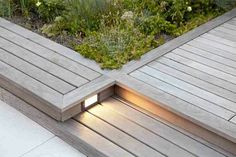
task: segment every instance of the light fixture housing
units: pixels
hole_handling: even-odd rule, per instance
[[[84,101],[84,108],[86,109],[90,107],[96,103],[98,102],[98,94],[95,95],[91,97],[90,97]]]

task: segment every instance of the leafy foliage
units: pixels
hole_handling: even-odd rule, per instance
[[[130,60],[137,59],[146,52],[164,43],[168,39],[178,36],[221,14],[231,8],[235,7],[236,0],[0,0],[0,16],[4,16],[9,17],[18,15],[22,16],[31,21],[40,21],[44,22],[41,32],[51,38],[65,36],[71,36],[76,39],[70,44],[74,49],[86,57],[95,60],[100,63],[102,68],[114,69],[119,68]]]

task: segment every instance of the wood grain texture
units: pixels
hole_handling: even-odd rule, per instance
[[[130,91],[135,93],[139,96],[145,97],[147,99],[152,102],[154,102],[160,106],[170,111],[187,119],[196,124],[206,128],[207,129],[231,141],[236,142],[236,125],[232,124],[225,120],[207,112],[195,106],[175,97],[158,89],[146,84],[143,82],[129,76],[122,76],[117,79],[117,85]]]
[[[172,53],[173,53],[188,59],[191,61],[192,60],[201,64],[223,72],[227,74],[229,74],[233,76],[236,76],[236,69],[225,65],[212,60],[206,58],[189,52],[185,50],[183,50],[179,48],[172,51]]]
[[[182,46],[179,48],[189,52],[194,53],[196,55],[198,55],[202,57],[206,58],[210,60],[214,60],[212,61],[217,62],[219,63],[236,69],[236,61],[234,61],[225,57],[223,57],[219,55],[214,54],[207,51],[201,50],[203,49],[196,48],[187,44]]]
[[[36,54],[35,54],[30,51],[25,49],[6,40],[0,37],[0,47],[1,47],[10,53],[13,54],[18,57],[41,69],[73,85],[74,86],[78,87],[88,82],[90,82],[89,81],[79,76],[72,72],[67,70],[62,67],[58,66],[58,65],[51,62],[46,59],[41,57]]]
[[[189,103],[206,111],[216,115],[223,118],[227,120],[231,118],[234,114],[235,113],[231,111],[223,108],[205,100],[191,94],[186,91],[180,89],[174,86],[154,78],[147,74],[140,71],[136,71],[132,73],[131,72],[131,76],[152,86],[161,90]]]
[[[229,34],[227,34],[219,30],[211,30],[211,31],[207,33],[220,37],[224,38],[231,41],[236,42],[236,37]]]
[[[128,119],[138,124],[147,129],[152,131],[157,134],[174,143],[180,147],[192,153],[197,156],[223,156],[223,155],[197,141],[194,139],[180,132],[174,128],[173,129],[173,124],[167,123],[168,122],[163,122],[163,120],[158,120],[158,118],[155,119],[149,116],[149,114],[145,114],[141,112],[135,108],[131,108],[134,106],[124,101],[120,101],[116,99],[112,98],[110,98],[100,104],[104,106],[112,109]]]
[[[1,37],[11,41],[12,42],[30,51],[35,54],[44,58],[62,67],[83,77],[87,78],[91,80],[99,76],[100,74],[88,68],[63,56],[42,46],[27,39],[26,39],[23,37],[5,29],[1,27],[0,28],[1,33],[0,35]]]
[[[10,22],[0,17],[0,26],[6,29],[22,36],[27,39],[39,44],[53,51],[62,55],[67,58],[85,66],[91,69],[94,69],[93,72],[98,71],[98,73],[102,73],[103,72],[100,67],[96,62],[85,58],[78,53],[66,47],[54,42],[49,39],[45,38],[38,34],[34,33],[31,31]]]
[[[139,141],[116,128],[102,120],[96,117],[90,113],[86,112],[85,112],[75,118],[77,121],[87,126],[93,130],[100,134],[104,137],[108,139],[114,143],[118,145],[122,148],[135,155],[135,156],[150,157],[164,157],[164,156],[148,146]]]
[[[157,135],[150,131],[123,117],[119,114],[112,110],[108,110],[110,109],[105,107],[99,106],[95,106],[88,111],[93,114],[102,119],[113,126],[121,130],[127,134],[141,141],[155,150],[159,152],[165,156],[174,156],[177,154],[176,153],[182,156],[194,156],[194,155],[182,149],[176,145]]]
[[[215,94],[219,96],[223,97],[230,100],[234,102],[236,101],[236,94],[234,93],[214,85],[204,81],[201,79],[196,78],[191,75],[191,72],[190,75],[189,75],[183,72],[177,70],[166,65],[162,64],[159,62],[153,62],[147,65],[158,70],[162,72],[172,76],[188,83],[196,86],[200,88]]]
[[[65,94],[74,89],[75,89],[75,87],[48,73],[36,67],[29,63],[24,61],[13,55],[1,49],[0,50],[0,60],[17,69],[27,75],[46,85],[59,92],[63,94]]]
[[[210,84],[212,84],[229,91],[233,93],[236,93],[236,85],[218,78],[212,75],[210,75],[208,74],[193,68],[185,65],[173,60],[163,57],[160,58],[156,61],[159,62],[172,68],[178,70],[176,71],[180,71],[184,73],[192,76],[206,82]]]
[[[173,53],[169,53],[165,55],[165,57],[180,63],[188,66],[203,72],[206,73],[207,73],[223,80],[230,82],[234,84],[236,84],[236,79],[235,79],[236,77],[233,76],[229,74],[225,73],[224,72],[213,68],[199,63],[194,61],[181,56],[177,55]]]
[[[236,144],[208,130],[207,129],[193,123],[187,119],[185,119],[163,108],[157,104],[156,104],[146,97],[128,89],[122,88],[118,86],[116,86],[115,91],[116,95],[119,96],[119,100],[121,101],[130,107],[156,120],[161,122],[166,125],[186,135],[188,135],[188,137],[192,138],[215,150],[217,150],[223,154],[227,156],[233,157],[236,155],[236,151],[235,149],[236,145]],[[227,152],[230,152],[234,154],[235,154],[235,155],[233,155]],[[228,151],[223,151],[226,150]]]
[[[200,49],[204,51],[206,51],[215,55],[221,56],[221,57],[229,59],[233,61],[236,61],[236,54],[233,54],[229,52],[220,50],[216,48],[210,46],[206,43],[204,43],[200,41],[197,41],[193,40],[184,45],[189,45],[198,49]]]

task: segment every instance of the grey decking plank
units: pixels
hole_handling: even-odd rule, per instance
[[[156,87],[154,87],[145,83],[144,82],[129,76],[124,76],[124,75],[117,78],[117,85],[125,89],[130,90],[138,95],[143,97],[152,102],[178,115],[191,121],[196,124],[201,126],[231,141],[236,142],[236,126],[221,118],[202,109],[176,97],[165,92],[159,89],[158,88],[158,84],[155,84]]]
[[[76,52],[51,40],[43,37],[43,36],[40,35],[24,28],[20,26],[10,22],[0,17],[0,26],[4,27],[4,28],[9,30],[24,37],[49,49],[54,51],[59,54],[63,55],[63,56],[81,64],[93,70],[91,72],[88,68],[87,71],[89,73],[94,73],[94,78],[95,78],[100,75],[98,73],[103,71],[100,68],[100,67],[96,62],[85,58]],[[93,79],[93,77],[90,78]]]
[[[236,112],[236,103],[223,98],[212,93],[208,92],[190,84],[183,81],[175,78],[171,76],[159,71],[156,69],[151,68],[147,66],[144,67],[140,69],[139,70],[149,75],[158,79],[174,86],[199,97],[203,99],[213,103],[224,108],[234,112],[235,114]]]
[[[236,68],[233,68],[220,63],[206,58],[195,54],[185,50],[179,48],[172,51],[172,53],[174,53],[178,55],[188,59],[191,60],[192,60],[199,63],[212,68],[215,69],[219,70],[223,72],[231,75],[235,77],[236,77]]]
[[[216,48],[212,47],[208,45],[206,44],[208,43],[204,43],[196,41],[192,40],[194,41],[191,41],[184,45],[184,46],[187,45],[188,45],[192,47],[196,48],[209,53],[219,56],[223,58],[225,58],[236,62],[236,54],[233,54],[229,52],[222,50],[220,50]]]
[[[53,75],[77,87],[78,87],[88,82],[88,81],[77,75],[57,65],[52,63],[37,55],[33,53],[6,40],[0,37],[0,47],[1,47],[6,50],[22,59],[23,59],[39,68],[44,70]]]
[[[124,104],[124,105],[129,107],[165,125],[173,129],[178,132],[187,136],[191,139],[204,145],[228,157],[234,157],[236,156],[230,153],[232,153],[236,154],[236,150],[234,149],[236,145],[232,142],[225,139],[225,138],[213,133],[202,127],[189,121],[189,120],[179,116],[176,114],[165,109],[154,102],[150,101],[150,100],[145,98],[139,97],[137,95],[126,90],[121,88],[117,88],[116,90],[117,92],[117,96],[113,96],[113,98]],[[121,110],[124,114],[128,111],[123,111]],[[115,108],[114,104],[109,106],[110,107],[114,106]]]
[[[236,26],[236,20],[232,20],[228,21],[228,23],[233,25]]]
[[[169,67],[166,65],[162,64],[158,62],[153,62],[149,64],[149,66],[169,75],[170,75],[183,81],[187,82],[200,88],[215,94],[219,96],[223,97],[230,100],[234,102],[236,102],[236,94],[224,89],[206,82],[196,78],[190,75],[184,73],[173,68]]]
[[[217,42],[221,43],[228,46],[236,48],[236,42],[231,41],[224,38],[220,37],[210,34],[206,33],[207,34],[203,34],[201,37],[211,40]]]
[[[96,151],[95,153],[94,150],[95,150],[104,154],[102,156],[99,152],[99,156],[102,157],[105,155],[107,156],[105,157],[122,157],[120,156],[129,157],[133,157],[135,156],[131,154],[113,143],[101,136],[97,134],[97,133],[83,125],[79,123],[74,120],[71,119],[66,122],[61,124],[62,126],[61,131],[71,134],[71,135],[67,136],[68,137],[72,135],[73,135],[73,136],[69,138],[76,138],[77,147],[79,147],[78,144],[80,145],[84,145],[81,147],[85,147],[86,151],[88,151],[87,153],[95,154],[91,156],[96,156],[98,155]],[[94,152],[89,152],[89,151],[93,151]]]
[[[229,29],[236,31],[236,26],[232,24],[230,24],[230,20],[228,23],[224,23],[222,26]]]
[[[44,71],[28,63],[5,51],[0,48],[0,60],[1,60],[6,63],[21,71],[26,74],[50,87],[55,90],[63,94],[65,94],[70,91],[76,88],[67,83],[63,81]]]
[[[1,32],[0,36],[13,42],[25,48],[38,55],[43,57],[48,60],[69,70],[77,74],[78,75],[82,76],[87,79],[92,80],[97,77],[101,75],[94,71],[93,71],[90,69],[65,57],[60,55],[59,54],[52,51],[29,40],[24,38],[5,29],[1,27],[0,28],[0,32]]]
[[[205,43],[193,40],[184,45],[189,45],[193,47],[195,47],[202,50],[212,53],[231,60],[236,61],[236,54],[231,53],[223,50],[220,50],[216,48],[210,46]]]
[[[110,109],[105,107],[100,106],[96,106],[92,108],[88,111],[95,115],[107,122],[123,131],[128,134],[145,143],[156,150],[157,150],[163,154],[170,157],[173,156],[175,157],[177,153],[181,156],[193,156],[193,155],[170,142],[165,139],[161,138],[163,137],[158,136],[151,132],[136,124],[117,113]]]
[[[25,89],[31,92],[53,104],[57,104],[58,106],[59,107],[62,103],[62,95],[59,93],[33,79],[17,70],[4,63],[0,61],[0,75],[1,79],[7,78],[8,79],[12,81],[23,89]]]
[[[220,87],[225,89],[226,90],[236,93],[236,85],[213,76],[198,70],[180,63],[177,62],[173,60],[163,57],[162,57],[157,60],[157,61],[161,63],[169,66],[180,71],[190,75],[194,77],[202,80]]]
[[[116,111],[120,114],[140,125],[154,132],[178,145],[186,150],[187,150],[193,153],[194,155],[199,156],[213,156],[211,157],[219,156],[223,156],[214,150],[193,139],[161,122],[146,115],[124,104],[124,103],[114,99],[115,98],[109,98],[109,99],[103,102],[102,101],[102,105],[112,109]]]
[[[216,27],[216,28],[212,30],[222,32],[229,35],[235,36],[235,32],[231,32],[233,31],[229,29],[224,27]]]
[[[75,117],[76,120],[81,123],[95,131],[99,134],[116,144],[122,148],[130,152],[136,156],[145,157],[163,157],[165,156],[161,154],[144,144],[132,137],[128,135],[114,127],[98,118],[91,114],[87,112],[84,112],[84,113]]]
[[[180,56],[173,53],[169,53],[164,56],[170,59],[174,60],[180,63],[191,67],[199,70],[214,76],[224,80],[227,81],[232,82],[230,83],[236,84],[236,80],[234,76],[231,75],[215,69],[204,65],[191,60]]]
[[[172,95],[193,105],[218,116],[227,120],[231,118],[234,114],[233,112],[223,108],[196,96],[192,94],[178,88],[172,85],[168,84],[153,77],[149,76],[149,75],[139,71],[136,71],[132,73],[131,72],[131,76],[146,83],[167,93]]]
[[[231,60],[220,56],[214,54],[200,49],[198,48],[196,48],[192,46],[186,44],[180,47],[180,49],[182,49],[186,51],[188,51],[195,54],[206,58],[220,63],[226,65],[230,67],[232,67],[236,69],[236,61]]]
[[[217,42],[207,39],[200,37],[197,38],[193,40],[199,41],[205,43],[206,43],[210,46],[217,48],[220,50],[226,51],[231,53],[236,54],[236,48],[231,47],[218,42]]]
[[[229,40],[236,42],[236,36],[233,36],[229,34],[225,33],[221,31],[215,30],[211,30],[211,31],[207,33],[212,34],[213,34],[213,35],[221,37],[226,39]]]

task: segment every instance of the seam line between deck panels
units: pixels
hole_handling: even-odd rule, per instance
[[[7,50],[4,48],[0,47],[0,49],[1,49],[16,57],[21,60],[28,63],[34,67],[38,68],[38,69],[43,71],[49,74],[62,81],[63,81],[68,84],[75,88],[75,89],[78,88],[78,87],[67,81],[63,79],[58,76],[56,76],[56,75],[49,72],[44,69],[43,69],[40,67],[36,65],[35,65],[28,61],[24,59],[19,57],[13,53],[8,50]],[[20,70],[19,71],[16,67],[15,70],[16,68],[19,72],[20,71],[25,74],[29,76],[28,74],[25,73]],[[6,63],[7,64],[10,66],[12,67],[14,66],[9,65],[10,64]],[[30,76],[31,78],[36,79],[32,77],[34,76]],[[85,83],[81,85],[81,86],[85,84],[87,83]],[[88,81],[87,84],[89,81],[89,80],[85,80]],[[5,61],[1,61],[4,62],[5,64]],[[41,82],[40,80],[39,82]]]
[[[169,95],[170,95],[178,99],[180,99],[180,100],[192,105],[202,110],[204,110],[204,111],[209,113],[210,114],[217,116],[217,117],[222,119],[228,121],[228,120],[222,117],[220,117],[214,113],[212,113],[204,109],[189,102],[178,97],[167,92],[153,86],[152,85],[141,80],[132,76],[131,77],[144,83],[156,89],[168,94]],[[233,113],[235,112],[230,111]],[[228,110],[227,108],[226,110]]]
[[[88,67],[85,65],[81,63],[71,59],[71,58],[68,57],[61,54],[56,51],[49,48],[45,46],[40,43],[38,43],[34,41],[30,38],[27,38],[22,35],[11,30],[3,26],[0,26],[1,27],[4,29],[5,29],[15,34],[20,36],[25,39],[30,41],[43,47],[49,50],[55,52],[53,53],[57,53],[57,54],[70,60],[73,62],[80,64],[81,66],[85,66],[84,67],[89,69],[92,70],[92,71],[97,73],[101,75],[101,73],[97,71],[92,68]],[[56,42],[49,39],[47,40],[49,40],[56,43],[57,44],[59,44],[59,43]],[[67,47],[60,44],[61,45],[62,46],[66,48],[71,49]],[[36,33],[34,32],[30,31],[32,32],[30,33]],[[70,49],[73,51],[75,50]],[[29,31],[28,29],[27,31]]]
[[[147,144],[133,136],[127,133],[116,126],[110,123],[99,117],[88,111],[86,112],[88,112],[99,119],[110,125],[116,129],[131,137],[136,140],[150,148],[159,153],[167,157],[168,156],[158,150]],[[99,103],[98,105],[100,105]]]
[[[232,124],[236,124],[230,121],[235,117],[236,117],[236,114],[234,114],[228,121],[232,123]]]
[[[234,75],[228,72],[226,72],[220,69],[218,69],[212,66],[213,65],[208,65],[200,62],[192,59],[189,57],[189,58],[185,56],[178,54],[172,51],[171,53],[172,53],[179,56],[187,59],[198,63],[211,68],[215,70],[217,70],[221,72],[225,73],[234,77],[236,77],[236,74]],[[209,58],[208,60],[210,60]],[[235,84],[234,82],[233,84]]]
[[[218,85],[212,83],[208,81],[204,80],[199,77],[194,76],[182,70],[178,69],[173,66],[171,66],[167,64],[163,63],[159,61],[154,61],[152,62],[156,62],[163,65],[173,69],[174,70],[176,70],[180,72],[186,74],[184,75],[188,75],[196,79],[198,79],[202,81],[210,84],[215,86],[219,88],[221,88],[228,91],[229,92],[233,92],[231,93],[236,94],[236,92],[230,90]],[[198,70],[194,68],[190,67],[187,66],[189,68],[193,69],[200,72],[208,75],[213,76],[213,75],[208,74],[204,72]],[[185,66],[187,65],[182,64],[178,62],[175,62],[184,66]],[[171,76],[175,77],[173,75],[169,75]],[[218,79],[220,79],[220,78],[215,77]],[[226,80],[222,80],[222,79],[220,80],[224,81]],[[165,73],[164,71],[163,73]],[[175,78],[177,78],[176,76]],[[182,80],[181,78],[180,80]],[[191,84],[190,82],[189,84]]]
[[[170,58],[164,57],[163,55],[163,58],[167,59],[174,62],[178,64],[181,64],[183,66],[187,66],[185,67],[193,69],[201,73],[204,73],[206,75],[211,75],[209,76],[214,77],[218,79],[234,85],[236,85],[236,84],[232,83],[228,81],[213,75],[201,70],[194,67],[192,67],[188,65],[184,64]],[[161,63],[167,66],[175,69],[179,71],[189,75],[189,74],[184,71],[181,70],[167,64],[160,62],[157,60],[154,61],[160,63]],[[201,80],[209,83],[214,85],[216,84],[210,83],[212,82],[207,81],[195,76],[192,76]],[[233,91],[222,87],[218,85],[215,86],[217,86],[229,91],[236,94],[236,92]]]
[[[92,131],[99,135],[108,141],[114,144],[124,150],[136,157],[139,157],[124,147],[113,141],[108,138],[102,134],[92,128],[84,123],[79,121],[80,120],[78,120],[74,118],[72,119],[74,120],[82,125],[86,127]],[[87,112],[86,110],[85,112]],[[90,112],[89,114],[91,114]]]
[[[144,72],[138,70],[138,71],[151,77],[165,83],[175,87],[176,88],[181,89],[179,90],[185,91],[185,92],[190,94],[191,95],[195,96],[206,101],[216,105],[217,106],[229,111],[230,111],[233,113],[235,113],[235,111],[232,111],[231,110],[226,108],[222,106],[220,106],[217,104],[208,100],[206,100],[206,99],[191,93],[190,93],[187,91],[176,86],[165,81],[161,80],[160,79],[150,75],[148,73]],[[152,86],[153,87],[155,87],[150,84],[146,82],[146,84],[148,84]],[[169,93],[165,91],[165,93],[171,94]],[[175,97],[179,98],[176,96],[175,96]],[[188,103],[192,104],[189,102],[188,102]]]
[[[224,46],[227,46],[231,48],[236,48],[236,47],[234,47],[230,45],[227,45],[227,44],[220,42],[218,40],[217,41],[216,40],[213,40],[204,36],[198,36],[200,37],[212,41],[212,42],[218,43],[218,44],[224,45]],[[229,40],[224,38],[216,36],[216,37],[224,39],[224,40]],[[223,51],[222,49],[218,48],[216,48]],[[212,36],[215,36],[214,34],[211,34]],[[235,42],[230,40],[228,41]],[[227,50],[223,50],[228,52]],[[207,34],[206,32],[205,34]],[[236,32],[236,31],[235,31]],[[203,34],[204,35],[204,34]],[[230,53],[230,52],[229,53]]]
[[[39,55],[33,51],[29,50],[29,49],[22,46],[4,37],[3,38],[0,34],[0,38],[2,38],[15,45],[17,45],[17,46],[22,48],[26,50],[27,51],[28,51],[41,58],[58,66],[61,68],[62,68],[78,76],[88,81],[92,81],[88,79],[83,76],[80,75],[70,70],[65,68],[65,67],[53,62],[54,61],[48,60],[48,59],[44,57]],[[100,72],[99,74],[101,75]],[[54,51],[53,53],[55,53]]]
[[[149,129],[135,122],[124,116],[118,112],[115,111],[115,110],[107,108],[110,110],[112,110],[112,112],[114,112],[124,118],[140,127],[150,132],[156,136],[158,136],[163,139],[174,145],[179,148],[193,155],[193,156],[197,156],[196,155],[189,151],[176,144],[171,141],[170,141],[167,139],[155,133]],[[97,116],[92,113],[88,111],[91,114],[95,116],[105,122],[118,129],[119,130],[132,137],[146,145],[155,150],[159,152],[159,153],[163,153],[161,152],[155,148],[138,139],[132,135],[131,135],[125,131],[122,130],[118,127],[103,119],[98,116]],[[108,107],[104,107],[101,103],[97,105],[100,105],[105,108],[106,108]]]
[[[178,80],[182,81],[187,84],[191,85],[198,88],[202,90],[210,93],[217,96],[232,102],[235,103],[236,103],[236,101],[233,101],[218,94],[214,93],[213,92],[198,86],[198,85],[193,84],[188,82],[181,78],[181,79],[177,77],[174,77],[176,76],[169,74],[171,73],[167,73],[162,70],[160,70],[154,67],[147,65],[146,66],[148,67],[158,71],[165,74]],[[190,75],[188,75],[192,77],[194,76]],[[174,70],[176,69],[171,68]],[[161,62],[160,64],[162,64]],[[173,86],[175,86],[174,84]]]
[[[205,146],[210,149],[215,151],[225,156],[223,153],[211,147],[196,139],[186,134],[183,131],[184,131],[191,133],[183,128],[179,128],[181,129],[179,130],[177,129],[175,128],[169,124],[167,123],[171,123],[167,121],[158,116],[158,115],[151,113],[149,114],[152,114],[157,117],[157,119],[153,117],[142,111],[142,110],[146,110],[144,109],[143,109],[137,106],[137,108],[139,108],[138,110],[130,105],[134,103],[132,103],[129,105],[130,104],[122,100],[117,97],[113,97],[113,98],[127,106],[148,117],[159,123],[160,123],[168,127],[169,127],[179,133],[185,136],[186,136],[192,140],[197,142]],[[192,136],[195,136],[202,139],[202,138],[195,135]],[[174,114],[175,113],[170,112],[170,113]],[[149,112],[147,109],[146,112]],[[180,131],[180,130],[184,130],[182,131]],[[214,143],[213,145],[215,146]],[[172,125],[174,125],[173,123]]]
[[[25,73],[20,70],[19,70],[16,68],[10,65],[4,61],[3,62],[0,58],[0,61],[6,64],[12,68],[20,72],[34,80],[40,83],[54,91],[62,95],[62,96],[65,94],[57,90],[52,87],[51,87],[48,85],[44,83],[37,79],[36,79]]]
[[[214,60],[210,58],[208,58],[203,55],[199,55],[198,53],[194,53],[193,51],[188,50],[181,47],[178,48],[181,49],[183,51],[187,51],[187,52],[192,54],[195,55],[199,56],[200,57],[204,58],[208,60],[210,60],[214,62],[216,62],[223,65],[231,68],[236,70],[236,67],[230,66],[221,62],[220,62],[216,60]],[[229,60],[236,63],[236,61],[229,59],[219,55],[217,55],[213,53],[210,54],[226,59],[224,60]],[[199,48],[194,47],[195,49],[199,49],[200,50]],[[189,46],[193,47],[194,46],[188,45]],[[210,52],[205,51],[205,52],[210,53]],[[202,51],[204,51],[203,49]],[[236,47],[235,48],[236,50]]]
[[[189,44],[189,42],[184,45],[190,46],[196,49],[199,49],[200,51],[204,51],[211,54],[225,59],[229,60],[233,62],[236,62],[236,60],[232,60],[234,59],[228,57],[227,59],[224,55],[219,55],[218,53],[214,53],[214,52],[207,50],[209,49],[204,49],[199,46],[198,47],[193,44]],[[223,52],[226,53],[227,53],[231,55],[236,55],[236,54],[226,51]],[[198,41],[194,41],[194,42],[198,42],[200,45],[203,44],[206,46],[207,46],[207,45]],[[219,52],[220,50],[214,47],[213,48],[213,49],[217,49]],[[180,47],[178,48],[185,50],[187,50]],[[198,54],[191,51],[188,51],[193,53],[196,54]],[[203,55],[200,56],[205,57]]]
[[[206,72],[201,70],[194,67],[192,67],[183,63],[178,62],[178,61],[168,57],[164,56],[164,58],[166,58],[170,60],[174,61],[178,63],[189,67],[197,70],[212,76],[222,80],[230,83],[236,85],[236,83],[231,82],[227,80],[220,78],[217,76],[215,76]],[[226,73],[217,69],[212,68],[213,67],[209,67],[211,68],[215,70],[217,70],[221,72]],[[196,62],[205,66],[207,65],[205,65],[203,64],[193,60],[191,61]],[[236,77],[234,75],[228,74],[231,75],[232,77]],[[189,59],[184,57],[182,58]],[[182,57],[182,56],[178,55],[178,56]],[[178,54],[174,54],[176,55]],[[191,60],[190,58],[189,60]],[[208,67],[210,66],[207,66]]]

